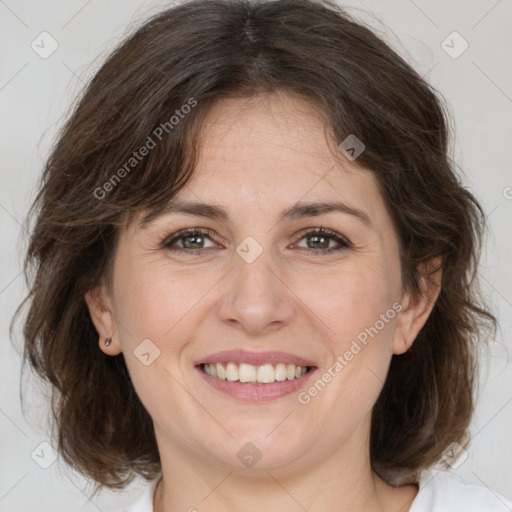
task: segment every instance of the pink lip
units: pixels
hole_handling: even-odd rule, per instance
[[[213,354],[195,362],[194,365],[197,366],[204,364],[209,364],[227,362],[232,362],[237,364],[244,363],[250,364],[254,366],[258,366],[269,363],[272,364],[282,363],[289,364],[294,364],[297,366],[316,366],[314,362],[305,359],[289,353],[281,352],[252,352],[241,350],[233,350],[223,351]]]
[[[200,366],[196,366],[197,370],[205,381],[214,388],[241,401],[250,402],[266,401],[276,399],[292,393],[305,385],[313,373],[317,373],[314,368],[300,378],[267,384],[251,383],[241,383],[237,381],[232,381],[222,380],[208,375],[202,370]]]

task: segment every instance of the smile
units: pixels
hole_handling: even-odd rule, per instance
[[[292,364],[279,363],[274,365],[269,363],[257,366],[245,363],[237,363],[231,362],[207,364],[201,365],[202,371],[208,375],[215,378],[232,382],[268,384],[279,382],[289,381],[300,378],[308,372],[309,367]]]
[[[246,402],[258,402],[272,400],[289,395],[304,387],[318,368],[314,361],[294,354],[280,351],[252,351],[240,349],[236,350],[227,350],[208,355],[195,361],[194,366],[199,375],[208,386],[216,391],[220,391],[222,395]]]

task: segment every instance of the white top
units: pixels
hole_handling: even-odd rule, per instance
[[[435,470],[424,470],[421,475],[418,483],[419,491],[408,512],[512,512],[512,501],[484,486],[474,485],[466,482],[456,475],[450,472]],[[139,499],[123,512],[153,512],[152,501],[155,488],[159,478],[150,482]]]

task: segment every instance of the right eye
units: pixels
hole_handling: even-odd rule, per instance
[[[169,237],[162,243],[162,247],[172,251],[193,253],[214,247],[215,245],[208,247],[204,247],[205,239],[212,239],[212,232],[206,229],[190,228],[175,233]],[[181,246],[176,244],[181,243]]]

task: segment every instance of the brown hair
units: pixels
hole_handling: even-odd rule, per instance
[[[398,55],[362,23],[354,21],[332,0],[193,0],[172,7],[150,19],[115,50],[91,80],[61,132],[42,175],[40,188],[27,218],[36,215],[24,267],[27,282],[30,267],[36,270],[27,296],[14,315],[28,302],[29,308],[24,325],[24,360],[51,386],[53,419],[58,431],[58,448],[65,461],[104,487],[122,488],[137,474],[151,480],[162,471],[152,421],[132,386],[122,353],[114,357],[102,354],[83,294],[106,278],[109,285],[117,233],[139,211],[155,216],[192,175],[197,152],[199,127],[211,105],[222,98],[283,91],[298,94],[321,108],[338,143],[353,133],[367,146],[357,161],[375,174],[400,239],[403,288],[419,294],[424,262],[441,257],[442,284],[436,305],[409,353],[393,357],[388,377],[373,410],[370,446],[372,467],[388,482],[402,482],[439,460],[444,449],[454,441],[466,447],[468,426],[473,411],[477,345],[497,323],[478,297],[475,278],[484,224],[483,211],[474,197],[461,184],[448,155],[448,130],[444,111],[435,91]],[[150,146],[149,138],[156,144],[143,156],[139,148]]]

